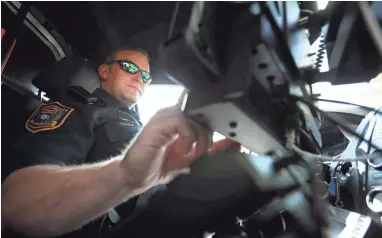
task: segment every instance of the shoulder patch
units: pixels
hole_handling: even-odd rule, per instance
[[[26,123],[26,129],[31,132],[35,133],[43,131],[53,130],[59,128],[63,124],[70,114],[74,109],[69,107],[64,106],[56,101],[52,103],[44,104],[39,107],[31,116]]]

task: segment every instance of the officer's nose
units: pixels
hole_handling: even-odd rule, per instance
[[[139,84],[143,84],[142,73],[140,73],[136,75],[138,76],[133,79],[139,83]]]

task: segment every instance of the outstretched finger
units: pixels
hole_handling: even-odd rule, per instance
[[[180,146],[178,146],[178,147],[184,155],[185,155],[189,154],[192,150],[195,142],[197,141],[198,137],[198,133],[195,129],[183,115],[179,115],[174,121],[175,127],[176,125],[177,134],[179,135],[178,140],[180,142]]]
[[[212,133],[209,132],[211,131],[202,125],[194,121],[190,120],[189,121],[193,128],[195,128],[195,129],[197,133],[197,142],[193,156],[195,157],[199,157],[201,155],[209,151],[211,145],[210,143],[212,140]]]
[[[187,102],[188,92],[190,92],[186,89],[184,89],[177,101],[176,105],[177,109],[178,107],[182,112],[185,106],[186,100]]]

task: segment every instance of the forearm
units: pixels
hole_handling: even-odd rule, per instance
[[[123,169],[120,166],[120,161],[116,160],[110,163],[80,166],[75,166],[67,168],[55,166],[38,166],[26,168],[15,172],[8,177],[4,183],[2,189],[2,214],[3,218],[13,229],[38,236],[46,236],[59,235],[79,228],[105,213],[111,208],[125,201],[131,193],[132,197],[135,192],[127,186]]]

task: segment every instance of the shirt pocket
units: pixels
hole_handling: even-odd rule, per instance
[[[114,143],[119,142],[127,143],[130,142],[139,131],[139,127],[134,124],[133,122],[129,123],[122,123],[121,124],[119,120],[114,120],[107,122],[105,126],[106,134],[110,143]]]

